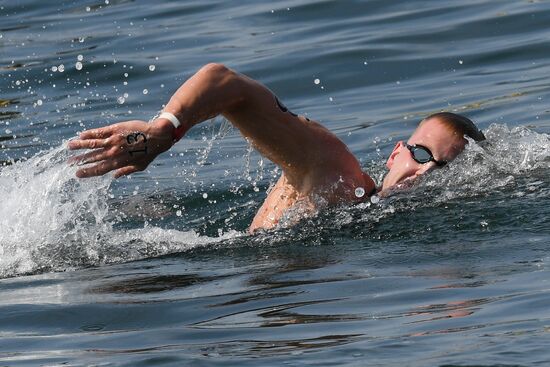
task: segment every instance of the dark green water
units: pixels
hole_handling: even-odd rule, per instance
[[[550,255],[550,116],[549,1],[282,1],[278,2],[166,1],[41,2],[0,0],[0,162],[0,290],[0,366],[156,366],[209,365],[274,366],[545,366],[550,364]],[[377,181],[383,177],[385,159],[397,140],[406,139],[423,116],[443,109],[463,113],[477,122],[489,139],[480,146],[473,144],[451,164],[422,178],[414,188],[376,203],[328,210],[295,226],[250,237],[245,230],[279,172],[259,155],[221,118],[201,125],[143,172],[114,182],[110,177],[77,181],[63,144],[81,130],[121,120],[152,118],[184,80],[207,62],[221,62],[266,84],[295,112],[319,120],[345,141]]]

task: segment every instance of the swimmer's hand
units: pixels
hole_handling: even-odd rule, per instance
[[[168,120],[157,120],[153,123],[147,123],[143,121],[134,120],[119,123],[104,127],[85,131],[79,134],[79,138],[69,142],[68,146],[70,150],[85,149],[93,149],[89,152],[70,158],[70,163],[86,166],[76,171],[76,176],[80,178],[98,176],[113,171],[116,178],[146,169],[149,164],[160,154],[168,150],[173,144],[172,131],[173,127]]]

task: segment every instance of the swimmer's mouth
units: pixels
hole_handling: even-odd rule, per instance
[[[389,188],[391,190],[402,190],[411,188],[415,183],[418,177],[417,175],[412,175],[414,176],[409,176],[402,179]]]

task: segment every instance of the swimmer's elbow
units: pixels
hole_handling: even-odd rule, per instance
[[[204,74],[210,77],[219,78],[221,78],[231,73],[232,71],[223,64],[219,63],[209,63],[205,65],[198,71],[198,74]]]
[[[197,73],[201,80],[208,86],[218,91],[217,95],[225,99],[224,103],[229,105],[226,107],[233,107],[244,99],[245,86],[244,77],[240,74],[234,71],[223,64],[219,63],[208,63],[201,68]]]
[[[197,73],[203,79],[209,84],[213,84],[217,87],[230,87],[234,88],[238,84],[239,74],[220,63],[208,63],[201,68]]]

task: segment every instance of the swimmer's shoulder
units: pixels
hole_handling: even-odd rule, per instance
[[[378,192],[378,189],[374,181],[371,176],[367,173],[363,171],[362,172],[363,179],[365,183],[365,188],[366,197],[370,197],[374,195]]]

